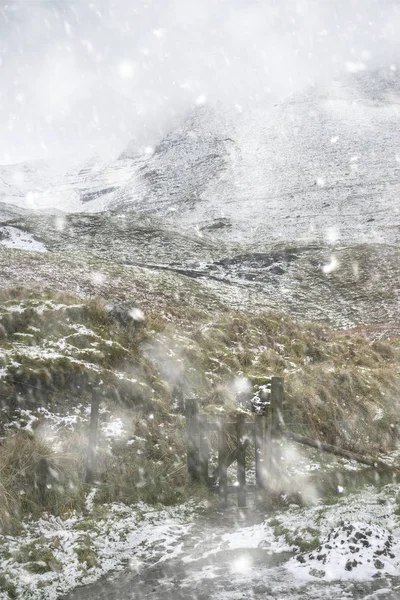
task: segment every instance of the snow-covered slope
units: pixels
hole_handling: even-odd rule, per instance
[[[198,108],[145,155],[135,156],[129,147],[114,162],[106,163],[97,158],[84,162],[70,159],[64,163],[17,165],[0,168],[0,200],[31,208],[52,207],[67,211],[132,210],[168,217],[181,227],[193,226],[229,241],[267,243],[271,241],[317,241],[399,243],[400,213],[398,208],[400,161],[398,126],[400,111],[400,79],[396,70],[352,74],[329,85],[312,87],[278,104],[227,109],[220,106]]]
[[[211,292],[233,306],[256,310],[265,307],[284,309],[301,318],[328,319],[340,326],[395,323],[399,321],[398,283],[400,275],[398,248],[400,241],[400,154],[398,128],[400,112],[400,79],[396,70],[384,72],[352,74],[327,86],[313,87],[276,105],[227,109],[220,106],[198,108],[154,147],[137,157],[129,145],[117,160],[106,164],[97,158],[83,162],[77,158],[0,168],[0,220],[3,244],[15,246],[35,249],[32,239],[51,252],[77,253],[113,262],[151,268],[157,278],[166,270],[203,281]],[[61,216],[60,210],[75,214]]]
[[[41,161],[2,166],[0,168],[0,201],[21,207],[31,209],[56,209],[66,212],[71,212],[83,210],[96,211],[106,207],[115,192],[131,178],[133,173],[141,163],[141,158],[121,160],[106,163],[96,156],[88,161],[69,156],[47,162]]]
[[[30,234],[20,229],[10,226],[5,226],[0,228],[0,244],[9,248],[14,248],[39,252],[46,252],[46,247],[42,243],[38,241]]]
[[[230,152],[235,143],[234,139],[235,123],[232,114],[217,109],[213,110],[203,107],[196,111],[179,126],[168,134],[160,143],[149,158],[135,174],[130,181],[115,194],[111,206],[120,209],[132,209],[165,215],[175,212],[178,220],[188,211],[193,211],[200,203],[200,212],[209,209],[204,201],[230,167]],[[220,196],[222,206],[225,198]]]
[[[168,136],[142,168],[114,197],[112,207],[161,213],[168,215],[177,222],[211,228],[220,237],[237,241],[306,240],[325,240],[398,243],[400,218],[398,206],[400,162],[398,127],[400,111],[399,79],[395,72],[369,74],[363,73],[325,88],[313,88],[278,105],[228,113],[201,109],[180,128]]]

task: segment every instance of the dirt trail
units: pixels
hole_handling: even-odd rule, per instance
[[[233,531],[234,526],[253,525],[261,515],[247,516],[232,512],[229,516],[220,514],[212,519],[200,519],[194,526],[191,532],[182,539],[182,552],[177,558],[165,559],[151,565],[138,565],[133,556],[131,567],[120,573],[74,591],[64,597],[64,600],[207,600],[304,600],[342,600],[346,599],[369,600],[400,600],[400,578],[384,578],[366,583],[352,583],[346,582],[328,583],[321,581],[304,584],[294,581],[283,566],[292,554],[287,552],[271,553],[268,547],[229,549],[221,548],[222,535]]]

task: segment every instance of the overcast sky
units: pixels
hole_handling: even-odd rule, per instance
[[[132,138],[139,151],[155,143],[170,126],[198,105],[205,103],[245,107],[257,103],[266,103],[320,81],[340,76],[347,71],[394,66],[398,59],[398,33],[400,29],[400,0],[147,0],[0,0],[0,164],[53,156],[64,152],[101,153],[105,158],[116,153]]]

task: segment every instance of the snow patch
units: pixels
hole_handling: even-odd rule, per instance
[[[0,228],[0,244],[8,248],[20,249],[24,250],[40,252],[46,252],[48,251],[45,245],[37,240],[29,233],[12,226],[4,226]]]
[[[128,565],[153,564],[179,556],[182,551],[181,539],[191,528],[189,521],[193,519],[194,508],[190,505],[162,510],[158,510],[141,503],[134,507],[118,504],[104,506],[105,512],[104,518],[95,518],[91,515],[85,516],[73,516],[67,519],[47,515],[38,521],[24,522],[24,534],[17,536],[0,536],[0,562],[2,566],[2,572],[8,580],[15,583],[18,598],[24,598],[54,600],[77,586],[92,583],[111,571],[121,570]],[[60,571],[50,569],[43,573],[28,573],[25,562],[19,563],[14,559],[21,547],[32,542],[40,555],[41,549],[51,549],[55,560],[62,566]],[[90,566],[80,558],[79,550],[84,546],[97,558]],[[91,507],[95,490],[87,496],[86,506]],[[6,597],[0,591],[0,598]]]
[[[292,573],[302,578],[311,580],[322,579],[326,581],[344,580],[365,581],[373,579],[382,574],[394,576],[400,572],[400,542],[391,535],[387,529],[370,524],[348,522],[334,529],[324,538],[320,546],[313,552],[299,555],[289,561],[287,567]]]

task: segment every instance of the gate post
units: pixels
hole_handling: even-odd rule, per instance
[[[278,482],[281,460],[281,455],[279,443],[281,436],[283,417],[284,383],[283,377],[271,377],[271,397],[268,415],[267,436],[268,470],[272,486],[275,490],[278,486]]]
[[[218,455],[219,479],[219,492],[222,502],[223,506],[226,507],[227,505],[228,485],[227,487],[227,462],[228,455],[227,432],[227,427],[225,422],[221,419],[219,422],[218,443],[219,448]]]
[[[272,427],[273,437],[278,438],[281,431],[281,425],[283,421],[283,412],[284,390],[284,379],[281,377],[271,377],[271,396],[272,418]]]
[[[246,428],[245,423],[245,414],[238,413],[237,416],[236,430],[237,428],[237,467],[238,489],[238,507],[242,508],[246,507],[246,483],[245,460],[245,454],[246,450],[245,441]]]
[[[264,482],[265,472],[264,474],[265,466],[265,456],[266,446],[264,436],[264,431],[265,419],[262,414],[257,414],[255,417],[255,465],[256,483],[257,487],[261,488],[265,487]]]
[[[200,477],[200,438],[199,415],[199,403],[197,399],[186,399],[185,405],[186,413],[187,437],[187,465],[189,477],[193,481],[199,481]]]
[[[95,387],[92,390],[92,397],[90,418],[88,451],[86,475],[86,483],[91,484],[93,483],[96,469],[96,452],[97,438],[99,414],[99,407],[100,403],[99,388]]]
[[[208,429],[208,425],[207,416],[201,414],[199,417],[199,459],[200,479],[205,485],[209,485],[209,475],[208,471],[209,465],[209,450]]]

